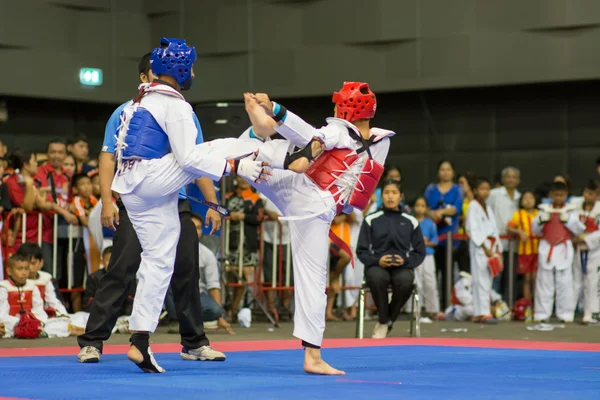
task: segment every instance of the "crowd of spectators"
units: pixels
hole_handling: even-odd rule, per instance
[[[438,164],[436,181],[426,186],[422,195],[415,199],[405,199],[402,193],[402,173],[399,167],[388,166],[367,210],[337,215],[332,226],[334,233],[347,243],[355,254],[349,254],[332,243],[330,247],[330,265],[327,313],[327,320],[356,319],[357,289],[341,290],[345,287],[361,287],[366,276],[379,312],[379,331],[373,337],[384,337],[415,286],[425,300],[425,322],[432,320],[473,318],[479,322],[494,322],[499,315],[494,306],[503,301],[535,307],[539,244],[546,218],[538,209],[540,204],[558,208],[563,207],[556,195],[564,189],[566,205],[586,227],[582,233],[573,228],[568,245],[574,249],[573,265],[567,269],[571,277],[573,310],[584,311],[584,322],[595,321],[600,306],[597,299],[584,299],[597,286],[599,265],[587,266],[580,255],[595,251],[595,243],[585,240],[585,235],[597,230],[599,215],[596,200],[600,194],[596,181],[600,174],[600,158],[595,172],[583,193],[572,193],[570,178],[565,174],[556,175],[550,183],[523,189],[520,184],[521,172],[516,168],[506,166],[492,184],[469,170],[458,175],[449,159]],[[48,275],[63,294],[56,295],[71,316],[86,310],[93,299],[93,288],[104,273],[110,253],[111,233],[106,229],[92,227],[90,217],[97,205],[100,193],[96,159],[90,156],[86,136],[79,135],[68,140],[54,139],[48,142],[46,154],[41,156],[20,148],[9,149],[0,141],[0,203],[3,261],[14,258],[24,242],[38,244],[42,261],[39,270]],[[221,281],[294,287],[287,226],[279,220],[280,212],[242,179],[236,179],[236,188],[224,198],[230,213],[228,249],[221,249],[223,266],[217,262],[216,254],[204,247],[200,249],[201,290],[206,308],[205,318],[232,333],[229,322],[235,321],[240,310],[252,306],[254,291],[235,284],[230,296],[221,293]],[[292,290],[267,290],[265,298],[268,311],[277,318],[293,313]],[[491,287],[482,293],[476,289],[487,285],[472,268],[478,267],[477,254],[497,258],[499,267],[491,271]],[[473,314],[472,303],[478,308],[478,298],[491,298],[490,315]],[[17,257],[0,270],[2,280],[12,278],[9,271],[21,271]],[[558,283],[551,288],[543,281],[543,290],[553,290],[553,297],[560,298]],[[487,224],[495,230],[486,233],[481,241],[474,239]],[[391,303],[387,303],[387,287],[392,287],[394,295]],[[452,293],[447,293],[447,278],[454,284]],[[458,295],[471,284],[468,298]],[[483,216],[476,221],[475,202]],[[515,265],[515,274],[506,273],[509,265]],[[202,227],[202,216],[194,215],[195,221]],[[348,267],[352,257],[357,262],[354,269]],[[447,268],[448,254],[452,255],[451,269]],[[512,298],[508,299],[511,284],[514,289]],[[574,320],[564,313],[561,320]],[[539,320],[547,320],[550,315],[542,315]],[[593,279],[589,277],[590,269],[594,269]],[[597,281],[590,289],[590,279]]]

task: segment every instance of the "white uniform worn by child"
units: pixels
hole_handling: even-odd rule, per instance
[[[541,211],[532,222],[532,229],[534,234],[542,237],[539,243],[538,254],[538,268],[534,307],[534,321],[546,321],[551,317],[554,304],[556,308],[556,315],[561,321],[572,322],[574,318],[575,302],[573,294],[573,276],[572,269],[574,254],[574,248],[571,240],[574,235],[579,235],[585,231],[585,225],[580,221],[575,206],[564,204],[569,189],[563,183],[555,182],[550,191],[550,195],[553,199],[553,204],[541,204],[539,207]]]
[[[496,321],[491,314],[491,307],[490,298],[492,290],[492,284],[495,272],[490,267],[490,260],[497,254],[501,254],[502,247],[493,211],[485,202],[488,197],[479,192],[486,192],[489,196],[489,184],[486,180],[480,179],[473,184],[473,189],[476,194],[476,199],[470,203],[466,219],[466,230],[469,237],[469,251],[471,268],[473,292],[473,313],[476,322],[492,323]]]

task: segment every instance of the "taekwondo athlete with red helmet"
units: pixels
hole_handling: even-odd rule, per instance
[[[305,148],[317,139],[325,145],[325,150],[310,166],[305,174],[292,174],[287,171],[274,170],[268,181],[254,184],[285,216],[280,219],[288,221],[292,248],[295,288],[294,336],[302,340],[302,344],[305,349],[304,370],[310,374],[343,375],[343,371],[335,369],[322,360],[320,351],[325,327],[326,292],[330,226],[335,216],[341,212],[350,213],[353,207],[362,210],[367,206],[381,176],[390,145],[389,137],[395,134],[391,131],[370,127],[370,119],[374,117],[376,110],[376,98],[367,83],[345,82],[343,88],[332,96],[335,105],[333,118],[328,118],[326,126],[316,129],[278,103],[271,102],[266,94],[245,95],[246,107],[252,123],[252,129],[246,134],[254,138],[267,138],[276,131],[299,148]]]
[[[150,59],[152,72],[159,78],[151,83],[140,85],[137,97],[126,107],[121,115],[121,125],[117,136],[116,157],[119,165],[111,189],[120,194],[143,250],[138,275],[139,280],[129,325],[132,335],[128,358],[146,372],[164,372],[163,368],[158,365],[149,347],[149,333],[156,329],[167,289],[173,272],[176,248],[180,232],[177,202],[179,188],[202,176],[217,180],[226,174],[235,173],[253,182],[267,178],[266,162],[254,160],[259,149],[272,162],[274,169],[283,166],[289,144],[282,140],[275,141],[271,144],[257,144],[256,140],[222,139],[196,145],[197,129],[194,122],[192,108],[185,100],[180,91],[190,89],[194,77],[193,64],[196,59],[195,48],[189,47],[183,39],[162,38],[160,47],[153,51]]]

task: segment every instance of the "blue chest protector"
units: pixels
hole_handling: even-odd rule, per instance
[[[127,134],[125,138],[125,142],[126,146],[123,150],[123,159],[159,159],[170,153],[171,149],[167,135],[163,130],[149,111],[139,107],[134,113],[129,123]]]

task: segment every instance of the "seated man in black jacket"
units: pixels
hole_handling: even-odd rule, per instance
[[[410,296],[415,278],[414,269],[422,263],[425,257],[425,245],[418,221],[413,217],[405,213],[398,206],[402,197],[400,182],[394,181],[385,181],[382,190],[383,209],[366,217],[361,227],[356,253],[358,257],[365,265],[365,277],[378,311],[378,320],[373,333],[373,338],[385,338],[391,329],[403,306]],[[391,284],[392,290],[392,301],[388,304],[388,288]]]

